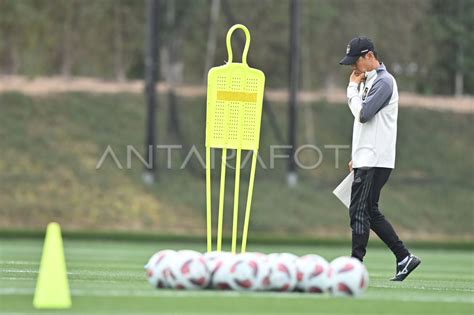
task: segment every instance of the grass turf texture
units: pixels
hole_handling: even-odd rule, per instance
[[[132,169],[126,169],[126,145],[132,145],[142,153],[144,139],[145,103],[142,96],[130,94],[102,95],[72,93],[38,97],[30,97],[13,93],[0,94],[0,136],[2,147],[0,158],[0,195],[2,199],[0,210],[0,228],[22,228],[43,229],[50,220],[57,220],[65,230],[96,229],[150,231],[162,233],[205,235],[205,186],[203,169],[198,176],[187,170],[179,170],[183,157],[172,151],[172,170],[166,170],[166,151],[162,150],[158,158],[160,165],[159,181],[152,187],[145,186],[141,179],[143,167],[135,156],[132,160]],[[400,108],[397,167],[382,194],[381,208],[404,238],[423,239],[443,238],[472,239],[473,169],[470,157],[474,156],[472,115],[407,108]],[[347,237],[349,232],[347,212],[330,192],[346,174],[350,150],[340,150],[339,169],[334,169],[334,150],[323,149],[325,144],[349,145],[353,118],[345,105],[313,103],[309,111],[300,109],[298,143],[305,143],[307,115],[314,124],[314,138],[324,155],[321,167],[311,171],[300,170],[300,184],[295,188],[288,188],[285,182],[286,160],[276,160],[275,169],[257,169],[250,230],[252,235],[320,237]],[[178,111],[183,135],[182,139],[177,139],[168,132],[168,112],[166,99],[161,97],[158,112],[158,144],[196,145],[200,152],[204,153],[205,98],[179,99]],[[269,126],[268,116],[264,113],[262,124],[261,153],[268,167],[269,144],[279,144]],[[225,223],[229,232],[233,197],[233,172],[228,168]],[[117,169],[110,156],[99,171],[96,165],[108,144],[113,148],[124,169]],[[285,104],[272,104],[276,118],[285,136],[287,110]],[[217,211],[220,164],[217,156],[213,195],[214,215]],[[248,166],[241,176],[242,180],[240,205],[245,206]],[[314,163],[317,157],[303,154],[300,158],[307,163]],[[194,166],[200,169],[194,158]]]
[[[61,314],[218,314],[392,314],[471,314],[474,310],[474,280],[472,251],[421,249],[413,251],[423,259],[422,265],[403,283],[388,282],[394,271],[394,258],[386,248],[369,248],[366,262],[370,275],[370,285],[367,294],[358,299],[332,298],[327,295],[318,296],[301,294],[255,293],[243,293],[208,291],[185,291],[157,290],[150,287],[146,280],[143,265],[155,251],[166,248],[179,249],[187,248],[203,251],[205,246],[192,243],[171,243],[96,241],[64,240],[69,280],[73,298],[73,306],[71,310],[50,311],[46,310],[38,311],[33,309],[32,302],[43,242],[38,240],[1,239],[0,268],[0,314],[32,314],[36,313]],[[250,244],[250,251],[277,252],[293,252],[299,255],[307,253],[317,253],[329,260],[348,253],[348,247],[285,246],[272,245],[260,246]]]

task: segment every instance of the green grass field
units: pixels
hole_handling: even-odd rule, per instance
[[[162,150],[158,159],[160,166],[159,180],[152,188],[144,185],[142,179],[143,167],[135,157],[131,169],[126,166],[126,145],[132,145],[141,152],[144,142],[145,102],[142,95],[126,94],[109,95],[73,93],[34,97],[13,93],[0,93],[0,140],[2,147],[0,160],[0,193],[2,200],[0,211],[0,228],[42,229],[53,219],[69,230],[125,230],[204,235],[205,219],[205,189],[204,172],[195,158],[192,162],[201,175],[178,169],[184,158],[173,150],[173,168],[167,171],[165,163],[166,151]],[[405,239],[472,239],[473,170],[472,157],[474,153],[472,142],[474,136],[473,115],[408,108],[400,108],[399,119],[397,166],[382,194],[381,209]],[[338,169],[334,169],[335,151],[323,149],[325,144],[350,145],[353,118],[346,106],[320,102],[309,105],[309,113],[314,124],[314,144],[321,148],[324,158],[319,168],[311,171],[300,170],[300,182],[297,188],[289,188],[285,183],[286,160],[277,160],[274,169],[257,168],[251,224],[252,235],[328,237],[349,236],[348,218],[343,205],[330,193],[346,174],[350,150],[341,150]],[[179,115],[184,139],[176,139],[168,130],[167,98],[161,97],[157,115],[158,143],[194,145],[204,153],[205,98],[179,99]],[[263,114],[260,153],[268,167],[270,144],[280,144],[271,129],[268,114]],[[113,148],[125,169],[117,169],[110,156],[98,171],[96,165],[108,144]],[[282,133],[286,135],[287,105],[274,103],[272,107]],[[300,110],[298,144],[306,143],[306,127],[308,111]],[[229,168],[227,180],[226,211],[232,209],[233,193],[233,173]],[[241,205],[245,204],[248,167],[242,172]],[[219,163],[215,164],[214,206],[218,203]],[[232,215],[225,214],[225,225],[230,226]],[[314,163],[316,158],[309,155],[307,163]]]
[[[413,249],[423,259],[422,265],[403,283],[394,283],[387,280],[394,273],[394,259],[386,248],[369,248],[366,264],[370,274],[370,285],[367,294],[360,299],[332,298],[326,295],[321,296],[298,294],[217,292],[213,291],[192,292],[188,291],[161,291],[151,288],[146,280],[142,266],[156,250],[167,248],[180,249],[189,248],[201,251],[205,248],[194,243],[167,243],[70,240],[66,239],[64,243],[73,302],[73,308],[67,311],[34,311],[32,302],[43,242],[38,240],[1,239],[0,264],[0,311],[1,315],[18,314],[173,314],[363,314],[391,314],[395,315],[410,314],[474,314],[474,257],[472,251],[439,250],[431,249]],[[349,247],[250,245],[249,250],[268,252],[292,252],[299,255],[306,253],[317,253],[329,260],[347,253]]]

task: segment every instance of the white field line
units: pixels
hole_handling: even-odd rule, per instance
[[[108,279],[113,278],[119,278],[125,276],[134,277],[138,276],[136,271],[132,272],[114,271],[114,272],[113,276],[110,271],[70,271],[66,274],[77,276],[75,275],[89,276],[93,276],[104,277]],[[34,270],[8,269],[0,269],[0,272],[5,273],[19,273],[38,274],[39,270],[36,269]]]
[[[403,288],[409,289],[421,290],[430,291],[439,291],[443,292],[452,291],[461,292],[474,293],[474,288],[451,288],[435,287],[419,285],[417,286],[407,286]],[[119,283],[125,280],[115,277],[111,278],[107,277],[102,279],[71,279],[71,281],[78,282],[96,282]],[[109,272],[68,272],[68,276],[69,275],[104,276],[109,274]],[[399,289],[403,287],[400,286],[392,285],[374,284],[369,285],[371,288],[394,289]],[[26,280],[32,280],[27,278],[19,277],[1,277],[0,275],[0,280],[8,280],[13,281],[17,280],[21,281]],[[25,273],[38,274],[38,271],[18,270],[2,270],[2,271],[18,273]],[[135,274],[129,273],[122,273],[121,276],[128,275],[134,278]],[[125,279],[126,282],[132,279]]]
[[[446,288],[436,287],[416,286],[409,286],[403,288],[408,289],[436,291],[449,291],[468,292],[474,292],[474,289],[470,288]],[[403,287],[392,286],[388,285],[370,285],[370,287],[388,289],[398,289]]]
[[[88,279],[70,279],[75,282],[89,282],[91,281],[96,282],[119,283],[124,280],[126,281],[133,280],[135,279],[124,279],[120,278],[120,277],[127,276],[131,278],[136,278],[136,273],[123,272],[119,272],[118,275],[119,277],[110,277],[110,272],[106,271],[102,272],[92,271],[81,271],[77,272],[66,272],[70,276],[76,276],[80,275],[85,276],[98,276],[99,278],[94,280]],[[474,292],[474,288],[448,288],[427,286],[421,285],[415,286],[408,286],[404,288],[409,289],[432,291],[445,291],[468,292]],[[8,269],[3,269],[0,271],[4,272],[24,274],[38,274],[38,270],[30,270]],[[369,286],[373,288],[392,289],[399,289],[402,287],[395,285],[372,284]],[[32,280],[26,278],[20,277],[4,276],[0,276],[0,280],[8,280],[12,281],[19,280]]]
[[[442,292],[448,292],[452,291],[455,292],[470,293],[474,293],[474,289],[468,288],[443,288],[437,287],[415,286],[408,287],[403,287],[404,289],[413,290],[433,291]],[[92,280],[88,279],[74,279],[73,282],[77,283],[79,282],[84,283],[88,282],[101,283],[105,283],[109,284],[114,283],[123,283],[123,281],[106,279],[108,280],[102,281],[99,279]],[[0,280],[15,281],[33,281],[29,278],[7,277],[0,277]],[[387,285],[370,285],[370,288],[391,289],[402,289],[402,287],[391,286]],[[2,289],[0,289],[0,296],[2,293]],[[199,291],[202,292],[211,292],[209,291]],[[294,292],[290,294],[295,294]]]
[[[96,276],[108,278],[118,278],[122,276],[136,277],[138,270],[130,268],[131,271],[114,270],[112,275],[111,270],[97,271],[98,270],[91,271],[87,270],[73,271],[68,271],[67,274],[70,275],[75,275]],[[0,273],[28,273],[37,274],[39,267],[32,269],[4,269],[0,268]],[[384,280],[387,276],[387,272],[371,272],[371,278]],[[464,277],[463,281],[470,281],[472,278],[471,274],[466,276],[468,278]],[[447,279],[443,279],[438,282],[452,282],[452,280]],[[429,277],[429,279],[434,278],[440,278],[439,274],[432,277]],[[429,281],[426,279],[424,279],[424,281]],[[422,276],[426,277],[426,275]]]
[[[133,315],[148,315],[152,314],[167,315],[223,315],[227,314],[232,315],[254,315],[255,312],[242,313],[242,312],[212,312],[207,311],[199,312],[194,311],[192,312],[164,312],[160,311],[158,314],[156,310],[154,310],[147,313],[143,312],[141,313],[133,312]],[[277,315],[295,315],[322,314],[316,310],[311,312],[299,312],[284,313],[278,312]],[[94,310],[94,314],[102,314],[123,315],[127,315],[131,314],[130,312],[102,311],[98,312]],[[38,314],[38,312],[2,312],[1,315],[34,315]],[[68,310],[67,314],[74,315],[90,315],[90,312],[69,312]],[[325,312],[324,314],[337,315],[350,315],[350,313],[333,312],[327,313]],[[259,311],[257,314],[260,315],[275,315],[275,312],[267,313],[263,313]],[[383,315],[400,315],[400,312],[394,313],[388,313],[384,312]],[[58,315],[58,313],[48,313],[42,312],[39,314],[46,315]],[[380,315],[380,311],[375,313],[364,313],[364,315]],[[419,313],[403,313],[403,315],[419,315]],[[450,315],[465,315],[465,313],[450,313]]]
[[[192,312],[160,312],[158,313],[154,310],[148,313],[124,312],[122,313],[113,311],[111,312],[106,311],[94,312],[94,314],[98,314],[125,315],[133,314],[134,315],[148,315],[152,314],[167,315],[227,315],[225,314],[234,315],[255,315],[255,312],[244,313],[240,312],[211,312],[207,311],[199,312],[194,311]],[[263,313],[259,311],[257,314],[260,315],[294,315],[323,314],[317,311],[319,310],[315,310],[311,312],[299,312],[283,313],[279,312]],[[38,314],[37,310],[30,313],[22,312],[2,312],[1,315],[25,315]],[[351,313],[331,312],[324,311],[324,315],[328,314],[333,315],[351,315]],[[69,312],[69,311],[65,314],[72,315],[88,315],[93,314],[86,312]],[[383,315],[400,315],[400,312],[392,313],[388,313],[384,312]],[[39,314],[46,315],[57,315],[60,313],[48,313],[42,312]],[[380,311],[375,313],[364,313],[364,315],[380,315]],[[421,313],[403,313],[403,315],[418,315]],[[448,315],[466,315],[466,313],[451,313]],[[443,314],[441,313],[433,313],[436,314]]]
[[[104,281],[98,280],[82,279],[73,279],[74,283],[91,283],[103,285],[101,284],[107,284],[107,285],[116,283],[121,284],[125,281],[118,281],[110,280]],[[36,281],[36,277],[35,279],[27,278],[5,277],[2,277],[1,276],[0,281],[1,283],[1,280],[14,281],[20,281],[27,282]],[[0,296],[1,294],[1,289],[0,291]],[[2,315],[1,312],[0,315]]]
[[[316,295],[296,293],[276,293],[268,292],[246,293],[231,291],[222,291],[218,292],[214,291],[173,291],[169,290],[165,291],[141,290],[99,290],[89,289],[85,290],[79,289],[72,289],[71,295],[85,297],[89,296],[98,297],[155,297],[178,298],[207,298],[226,297],[235,298],[239,297],[252,298],[298,299],[330,299],[329,295]],[[453,303],[465,303],[474,304],[474,296],[461,297],[437,296],[412,296],[408,295],[404,296],[368,296],[360,298],[366,300],[391,301],[414,302],[425,302],[430,303],[434,302]],[[34,289],[22,288],[0,288],[0,295],[34,295]]]
[[[134,280],[143,280],[144,278],[137,278],[137,272],[123,272],[119,271],[113,276],[110,275],[110,271],[88,271],[84,272],[84,271],[73,272],[69,271],[66,275],[73,276],[96,276],[100,278],[92,280],[90,279],[85,279],[88,281],[111,281],[116,282]],[[13,274],[37,274],[40,272],[37,270],[29,270],[7,269],[0,269],[0,272]],[[440,291],[449,290],[453,291],[457,290],[466,291],[470,291],[474,292],[474,288],[470,289],[463,289],[453,288],[447,289],[436,287],[417,286],[415,287],[409,287],[414,289],[433,290],[442,290]],[[2,276],[0,273],[0,279],[7,280],[21,280],[26,278]],[[386,273],[382,275],[377,275],[373,276],[374,281],[384,281],[386,277]],[[378,285],[371,285],[371,287],[388,288],[399,288],[395,285]],[[436,281],[439,283],[452,283],[453,281],[448,279],[444,279]],[[462,281],[465,283],[474,281],[474,279],[470,278]],[[74,281],[79,281],[82,279],[74,279]],[[128,277],[127,279],[123,279],[124,276]],[[430,280],[424,279],[421,282]]]
[[[32,262],[17,260],[0,260],[0,264],[4,264],[21,265],[39,265],[39,263],[37,262]]]
[[[38,270],[28,270],[12,269],[2,269],[0,270],[1,272],[10,273],[38,273]]]

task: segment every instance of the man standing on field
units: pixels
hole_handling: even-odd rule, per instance
[[[400,239],[392,226],[379,210],[378,203],[381,190],[388,179],[395,163],[398,105],[398,93],[397,84],[394,78],[379,60],[372,41],[365,37],[356,37],[350,41],[347,47],[345,57],[340,61],[340,65],[350,65],[353,70],[347,90],[348,104],[354,118],[352,146],[352,159],[349,163],[350,170],[354,169],[354,179],[351,190],[351,200],[349,210],[352,233],[352,256],[362,261],[366,253],[370,229],[378,235],[394,254],[397,260],[396,273],[391,281],[403,281],[421,262],[419,258],[411,254]]]

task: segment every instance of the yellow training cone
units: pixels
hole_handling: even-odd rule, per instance
[[[58,223],[50,223],[47,228],[46,236],[43,251],[33,304],[35,308],[42,309],[65,309],[71,307],[71,300],[69,287],[68,283],[64,253],[60,227]]]

